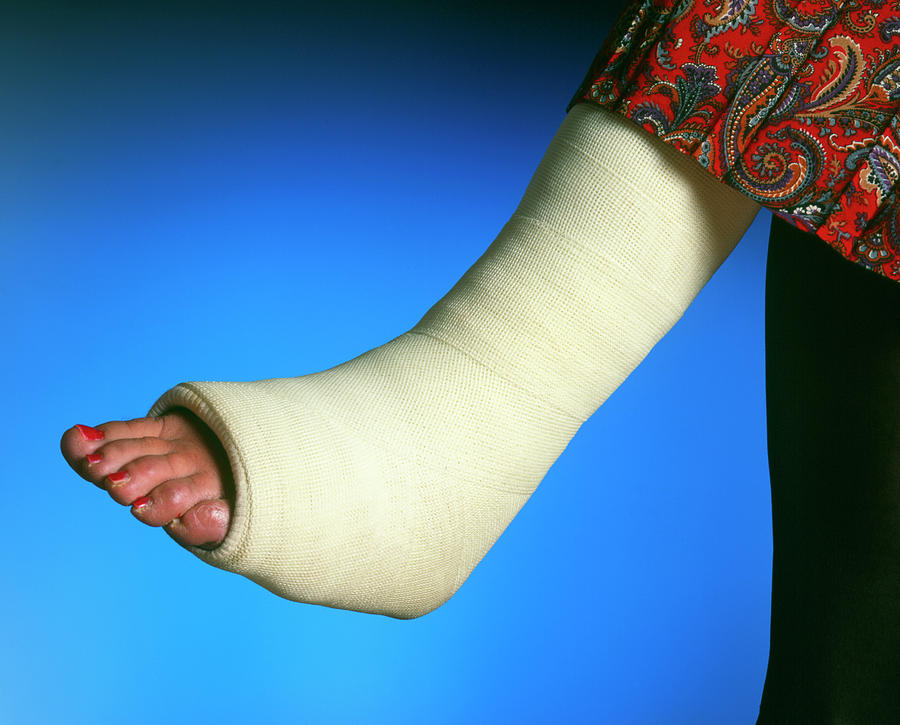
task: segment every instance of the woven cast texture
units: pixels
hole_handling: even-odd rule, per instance
[[[236,485],[234,516],[226,539],[216,550],[189,549],[208,563],[244,575],[281,596],[298,601],[408,618],[434,610],[457,590],[514,517],[584,422],[670,328],[747,229],[759,206],[702,171],[692,161],[613,114],[586,105],[567,114],[514,215],[485,254],[412,330],[339,366],[303,377],[248,382],[201,382],[181,384],[165,394],[150,411],[153,416],[179,406],[192,410],[214,430],[228,453]]]
[[[518,208],[497,239],[451,291],[434,306],[412,330],[430,333],[451,343],[544,400],[582,420],[590,416],[672,326],[738,242],[761,207],[716,179],[687,157],[618,116],[585,104],[571,109],[528,186]]]

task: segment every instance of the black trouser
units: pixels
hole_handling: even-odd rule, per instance
[[[758,725],[832,724],[853,725],[900,724],[900,285],[847,261],[814,236],[773,217],[768,255],[765,304],[767,427],[773,513],[774,554],[770,654]]]

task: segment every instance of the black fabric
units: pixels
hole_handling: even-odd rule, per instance
[[[815,236],[773,217],[768,251],[765,306],[768,451],[772,493],[774,549],[770,656],[758,724],[897,725],[900,721],[900,285],[845,260]]]

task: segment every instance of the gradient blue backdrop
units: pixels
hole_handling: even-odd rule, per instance
[[[14,723],[470,723],[753,724],[767,659],[771,531],[765,435],[763,292],[768,213],[764,213],[676,327],[576,436],[538,490],[458,594],[433,614],[407,622],[286,602],[241,578],[206,566],[67,469],[57,447],[60,434],[70,425],[141,416],[164,390],[183,379],[241,380],[304,374],[336,365],[408,330],[484,251],[512,212],[612,20],[607,9],[564,3],[349,3],[164,4],[36,2],[0,11],[0,213],[4,428],[4,595],[0,600],[0,721]]]

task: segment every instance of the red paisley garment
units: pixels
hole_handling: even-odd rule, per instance
[[[900,0],[632,0],[623,12],[570,103],[593,102],[622,114],[695,159],[717,177],[803,230],[814,232],[847,259],[890,279],[900,281],[900,116]]]

